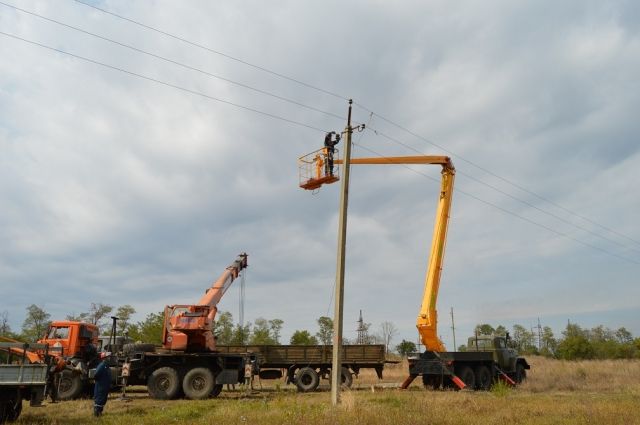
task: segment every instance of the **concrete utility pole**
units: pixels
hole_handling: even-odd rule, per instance
[[[351,122],[352,101],[350,98],[349,102],[348,117],[346,130],[341,188],[338,240],[336,279],[335,292],[334,331],[332,353],[331,382],[331,397],[332,405],[337,405],[340,401],[341,379],[341,374],[343,322],[343,306],[344,284],[346,239],[347,225],[347,213],[349,181],[351,149],[351,137],[352,133]]]

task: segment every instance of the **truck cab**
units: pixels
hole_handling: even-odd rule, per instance
[[[524,358],[519,356],[516,350],[508,346],[509,335],[505,336],[493,335],[478,335],[468,338],[467,351],[472,352],[491,352],[493,355],[493,359],[496,365],[506,373],[513,376],[518,383],[523,381],[526,377],[526,370],[531,368]]]
[[[97,326],[92,324],[73,321],[54,321],[50,325],[44,338],[37,342],[43,344],[48,344],[53,347],[62,347],[64,357],[71,358],[81,358],[89,355],[87,347],[90,343],[94,348],[89,350],[95,352],[95,348],[98,344],[98,339],[99,331]]]

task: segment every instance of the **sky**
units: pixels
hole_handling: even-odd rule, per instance
[[[464,340],[478,323],[552,327],[558,335],[570,320],[587,328],[602,324],[615,329],[623,326],[640,337],[640,232],[639,228],[640,132],[640,4],[632,1],[402,1],[191,1],[187,2],[106,0],[91,3],[126,20],[71,0],[3,0],[0,4],[0,212],[0,312],[6,312],[13,330],[20,329],[28,305],[39,305],[57,319],[87,311],[91,303],[135,306],[137,321],[171,303],[194,303],[240,252],[247,252],[245,320],[282,318],[284,342],[297,329],[317,330],[316,318],[333,313],[340,184],[324,186],[316,194],[299,189],[297,158],[322,147],[325,132],[345,130],[349,98],[354,100],[353,121],[368,128],[354,134],[353,156],[451,155],[457,175],[439,298],[439,335],[452,347],[451,308],[454,313],[457,341]],[[417,339],[415,320],[420,307],[439,188],[439,166],[352,166],[350,182],[345,277],[344,336],[353,340],[360,310],[374,332],[386,320],[399,328],[393,342]],[[218,307],[239,317],[239,285],[234,284]]]

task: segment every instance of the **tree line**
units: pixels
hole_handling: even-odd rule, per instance
[[[614,330],[601,325],[590,329],[584,328],[577,324],[569,322],[560,337],[556,337],[551,328],[547,326],[541,327],[539,331],[530,330],[519,324],[514,325],[509,335],[509,345],[523,354],[541,355],[547,357],[568,360],[603,359],[625,359],[640,358],[640,338],[634,338],[631,332],[624,327]],[[478,324],[475,329],[475,333],[479,335],[506,335],[507,329],[501,325],[494,327],[489,324]],[[467,345],[461,345],[458,350],[465,351]]]
[[[91,303],[86,312],[68,314],[64,320],[86,322],[98,326],[102,335],[111,334],[111,316],[117,317],[117,335],[126,334],[135,341],[157,344],[161,344],[164,319],[164,312],[150,313],[142,321],[132,322],[131,318],[136,312],[134,307],[127,304],[116,308],[105,303]],[[219,345],[279,345],[283,343],[281,335],[284,324],[282,319],[267,319],[260,317],[251,322],[242,324],[234,322],[232,313],[223,310],[217,316],[213,328]],[[10,329],[7,311],[0,312],[0,335],[22,341],[33,342],[43,337],[51,321],[51,316],[43,307],[33,304],[26,308],[26,317],[19,332],[14,332]],[[315,332],[304,329],[296,329],[287,343],[294,345],[331,345],[333,341],[333,319],[322,315],[316,320],[317,328]],[[363,323],[360,341],[343,338],[343,344],[353,344],[357,342],[368,344],[384,344],[388,353],[392,342],[398,331],[392,322],[381,322],[378,332],[371,332],[371,323]]]

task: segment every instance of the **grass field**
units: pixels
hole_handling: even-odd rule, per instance
[[[380,383],[372,372],[363,373],[354,382],[355,389],[343,392],[341,405],[336,408],[330,407],[330,393],[326,384],[321,387],[322,391],[308,394],[299,394],[290,387],[274,381],[263,381],[261,390],[248,395],[241,391],[223,392],[219,398],[203,401],[160,401],[148,399],[143,388],[135,388],[130,402],[117,401],[117,394],[111,397],[102,418],[96,421],[92,416],[92,401],[86,400],[50,404],[40,408],[31,408],[25,403],[22,417],[17,424],[83,424],[92,423],[128,425],[147,424],[365,424],[623,424],[640,424],[640,361],[601,361],[567,362],[531,357],[532,370],[526,383],[516,389],[501,388],[488,392],[426,391],[416,382],[407,391],[376,387],[402,382],[406,373],[406,365],[396,365],[385,368],[385,379]]]

